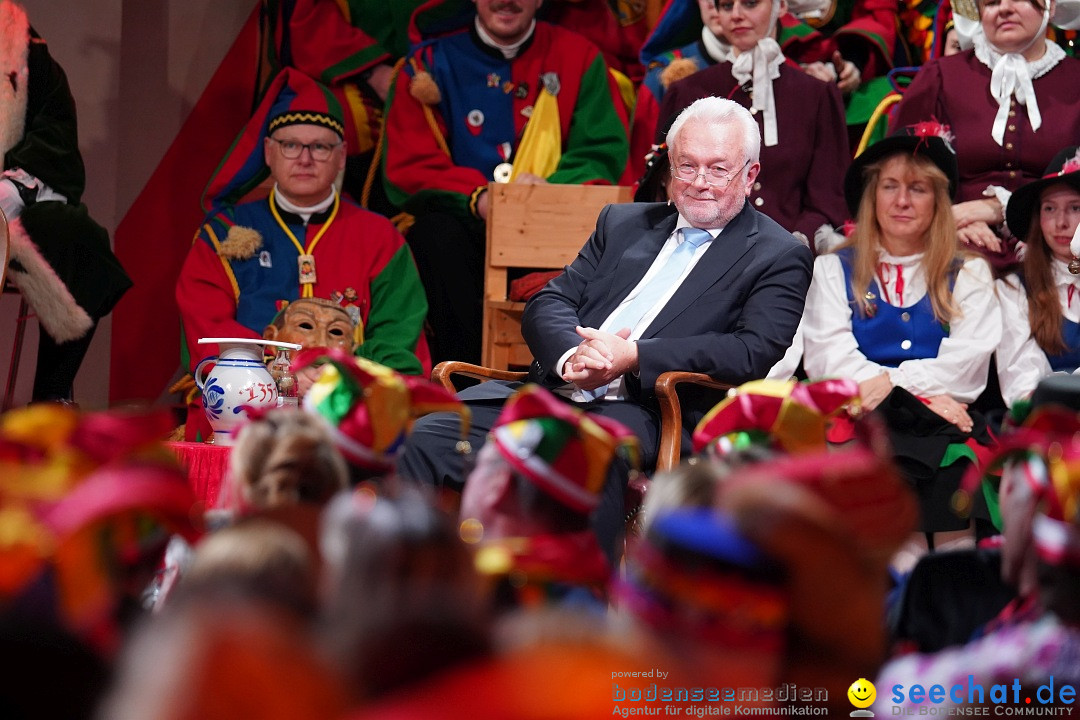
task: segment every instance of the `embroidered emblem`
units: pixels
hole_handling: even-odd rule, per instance
[[[314,256],[310,254],[302,254],[297,257],[299,276],[299,280],[300,284],[315,284],[317,281]]]
[[[270,253],[268,250],[264,250],[259,253],[258,260],[260,267],[267,268],[272,268],[272,261]]]
[[[474,109],[467,114],[466,121],[469,131],[475,136],[479,135],[480,132],[485,119],[483,112],[478,109]]]
[[[521,115],[527,118],[530,118],[533,112],[533,106],[530,105],[525,107],[520,111]]]
[[[496,73],[491,73],[487,75],[487,86],[490,88],[498,87],[500,82],[500,76]]]
[[[541,74],[541,81],[544,87],[551,95],[556,96],[558,95],[561,88],[561,84],[557,73],[553,72],[549,72]]]
[[[517,99],[527,99],[529,92],[529,86],[527,82],[523,82],[518,84],[514,94]]]
[[[502,90],[505,94],[509,94],[515,90],[515,85],[512,81],[508,81],[504,82],[502,86]]]

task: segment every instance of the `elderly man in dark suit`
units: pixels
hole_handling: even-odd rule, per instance
[[[733,101],[707,97],[687,107],[671,126],[668,137],[671,158],[670,203],[610,205],[601,212],[594,233],[571,265],[528,302],[523,321],[523,334],[535,357],[529,377],[591,412],[617,419],[639,435],[644,469],[655,466],[660,425],[653,390],[658,375],[669,370],[698,371],[733,384],[764,377],[789,347],[798,325],[811,275],[812,253],[789,233],[745,202],[759,171],[760,132],[750,113]],[[459,428],[457,420],[432,414],[417,423],[399,464],[400,473],[415,480],[461,488],[463,463],[453,450]],[[519,384],[492,381],[461,392],[473,412],[472,447],[478,448],[498,414],[500,405]],[[613,550],[621,523],[626,467],[614,470],[593,523],[604,545]],[[689,400],[683,422],[690,428],[708,408]]]

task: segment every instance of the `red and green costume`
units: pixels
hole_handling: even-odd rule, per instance
[[[468,213],[473,196],[491,180],[496,165],[511,161],[546,78],[550,90],[556,83],[561,137],[561,159],[555,172],[547,178],[551,183],[616,183],[624,165],[628,149],[627,122],[618,88],[598,50],[580,35],[539,21],[534,34],[510,61],[480,41],[470,23],[465,29],[425,42],[410,56],[391,94],[386,127],[384,168],[391,201],[416,215],[430,208]],[[431,74],[442,96],[436,105],[424,105],[409,92],[413,78],[420,70]]]
[[[357,292],[365,339],[356,354],[410,375],[427,374],[431,364],[421,330],[427,307],[413,260],[403,239],[389,221],[340,197],[330,210],[312,216],[306,227],[299,217],[271,206],[271,199],[249,202],[212,213],[199,230],[179,278],[176,295],[183,321],[192,367],[213,349],[195,344],[199,337],[261,337],[263,329],[275,318],[278,300],[295,300],[301,296],[297,249],[290,234],[315,258],[316,283],[312,286],[313,296],[325,298],[351,287]],[[236,239],[244,234],[242,228],[258,232],[257,245],[240,246]]]

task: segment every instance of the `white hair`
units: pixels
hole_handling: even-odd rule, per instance
[[[674,156],[680,132],[688,121],[694,120],[717,127],[731,123],[741,126],[744,148],[744,156],[748,165],[759,162],[761,141],[760,130],[755,120],[748,110],[736,102],[724,98],[714,97],[706,97],[696,101],[684,109],[672,123],[666,136],[666,141],[670,157]]]

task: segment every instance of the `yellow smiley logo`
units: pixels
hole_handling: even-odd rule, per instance
[[[876,688],[871,682],[864,678],[860,678],[849,687],[847,693],[848,698],[852,705],[857,708],[866,708],[873,704],[876,698]]]

